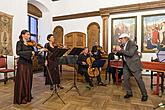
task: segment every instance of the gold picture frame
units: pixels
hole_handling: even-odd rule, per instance
[[[123,33],[126,33],[130,35],[131,40],[132,40],[136,41],[137,39],[136,35],[137,31],[137,18],[136,16],[133,16],[129,17],[124,17],[116,18],[112,18],[111,33],[111,46],[113,49],[113,46],[118,45],[118,40],[119,36]]]
[[[142,48],[142,52],[147,53],[154,53],[159,50],[161,50],[165,51],[165,14],[155,14],[153,15],[143,15],[142,18],[142,44],[141,42],[142,46],[141,46]]]

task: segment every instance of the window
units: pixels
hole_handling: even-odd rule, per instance
[[[31,34],[31,40],[33,40],[38,43],[38,19],[32,16],[28,15],[28,24],[29,30]]]

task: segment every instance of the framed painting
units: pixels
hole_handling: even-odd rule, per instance
[[[123,33],[126,33],[130,35],[131,40],[137,41],[135,40],[137,39],[136,36],[137,22],[137,18],[135,15],[134,17],[130,17],[116,18],[112,18],[112,23],[111,27],[112,25],[111,30],[112,28],[111,35],[111,47],[113,48],[114,46],[119,44],[118,41],[119,36]]]
[[[161,51],[165,51],[165,14],[157,14],[155,15],[148,15],[142,16],[142,44],[141,42],[142,46],[142,52],[150,53],[155,52],[159,50]]]

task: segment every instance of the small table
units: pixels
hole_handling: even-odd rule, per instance
[[[116,85],[120,84],[119,83],[118,74],[118,70],[119,68],[123,68],[123,62],[120,60],[111,60],[109,64],[110,67],[115,67],[116,69]]]

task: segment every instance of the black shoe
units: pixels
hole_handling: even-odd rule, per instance
[[[57,87],[60,89],[64,89],[64,87],[58,84]]]
[[[122,80],[120,79],[117,81],[120,83],[122,83]]]
[[[131,94],[127,94],[123,97],[127,99],[128,98],[133,97],[133,95]]]
[[[91,86],[90,85],[86,85],[86,89],[87,87],[90,91],[91,90]]]
[[[53,85],[50,85],[50,90],[53,90]]]
[[[113,81],[113,84],[116,84],[116,81]]]
[[[148,95],[143,95],[141,101],[147,101],[148,99]]]
[[[89,82],[89,84],[91,87],[95,87],[94,86],[92,82]]]
[[[99,82],[98,85],[101,86],[105,86],[107,85],[102,82]]]

